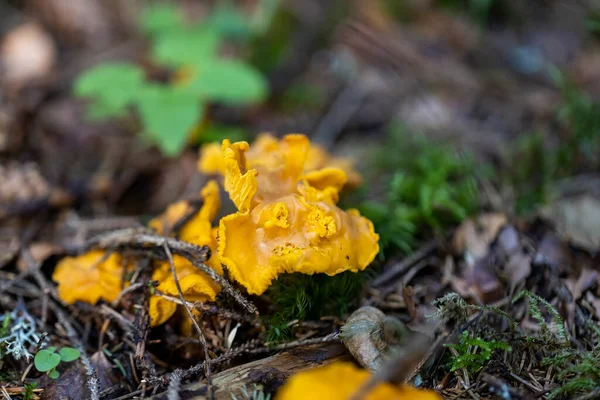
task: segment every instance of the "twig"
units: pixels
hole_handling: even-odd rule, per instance
[[[136,291],[141,288],[143,288],[146,286],[146,282],[136,282],[125,288],[120,292],[118,296],[111,304],[114,307],[116,307],[124,296],[128,294]]]
[[[254,322],[255,319],[247,315],[243,315],[235,312],[211,305],[199,302],[193,302],[187,301],[183,302],[180,298],[168,295],[158,289],[154,289],[154,294],[174,303],[180,305],[186,304],[190,308],[198,310],[212,314],[216,314],[228,319],[232,319],[237,321]]]
[[[210,361],[206,339],[202,330],[192,313],[185,300],[185,298],[178,279],[172,255],[165,239],[163,246],[166,254],[169,260],[170,267],[179,296],[188,315],[198,333],[200,341],[203,347],[205,358],[204,362],[205,368],[205,373],[207,380],[208,396],[211,400],[214,394],[212,388],[211,380]],[[172,399],[169,390],[169,400],[177,400],[178,396]],[[177,382],[179,382],[180,376],[176,374],[177,378]]]
[[[351,399],[356,400],[361,399],[375,387],[379,382],[396,381],[404,381],[411,373],[422,361],[427,356],[430,345],[428,336],[422,335],[415,335],[407,342],[405,347],[410,350],[408,354],[403,354],[399,357],[394,357],[388,361],[380,371],[372,375],[368,380],[364,382],[352,396]]]
[[[182,374],[173,372],[175,373],[171,374],[168,388],[167,393],[167,400],[180,400],[179,391],[180,389],[181,375]],[[209,389],[210,391],[210,387],[209,385]]]
[[[383,272],[380,276],[373,280],[372,285],[374,287],[379,286],[398,275],[401,274],[407,270],[413,265],[428,255],[440,245],[439,240],[435,239],[427,243],[418,250],[402,260],[402,261],[392,266]]]
[[[195,267],[199,269],[222,287],[222,289],[232,297],[244,308],[249,312],[254,314],[258,314],[256,307],[239,293],[226,279],[218,274],[204,263],[210,256],[210,248],[207,246],[200,247],[183,241],[154,234],[151,230],[144,228],[139,229],[126,229],[115,231],[97,236],[91,239],[78,249],[70,249],[70,251],[77,253],[95,248],[119,250],[132,249],[160,252],[166,259],[166,254],[164,254],[164,246],[165,242],[172,253],[179,255],[189,260]]]
[[[110,307],[104,304],[100,305],[100,310],[103,314],[116,321],[119,326],[129,335],[131,335],[133,328],[133,324],[122,315]]]
[[[251,354],[257,354],[265,352],[284,350],[304,345],[320,344],[325,343],[333,342],[338,340],[339,332],[334,332],[323,337],[311,339],[299,340],[288,342],[273,346],[267,346],[260,348],[248,350],[246,353]]]

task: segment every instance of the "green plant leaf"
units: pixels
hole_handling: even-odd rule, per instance
[[[51,370],[55,368],[60,363],[61,359],[60,355],[52,351],[46,350],[48,349],[44,349],[37,352],[34,358],[34,365],[37,370],[41,372],[46,372]]]
[[[152,35],[173,29],[177,29],[183,25],[181,16],[177,8],[171,4],[157,4],[155,5],[147,6],[140,15],[139,23],[141,31],[146,34]]]
[[[61,356],[61,361],[66,362],[71,362],[76,360],[80,357],[81,353],[78,349],[73,348],[69,347],[63,347],[59,352],[60,358]]]
[[[267,83],[263,76],[256,70],[248,64],[240,61],[232,60],[220,60],[209,62],[197,68],[194,78],[183,88],[189,92],[207,99],[234,104],[259,102],[264,99],[267,93]]]
[[[154,59],[159,63],[169,67],[176,68],[186,65],[203,65],[206,61],[215,57],[221,41],[217,32],[213,30],[201,29],[184,29],[167,32],[157,37],[153,44],[152,51]]]
[[[250,36],[252,32],[250,23],[247,20],[243,14],[236,10],[236,8],[230,5],[221,5],[216,7],[213,12],[204,22],[207,26],[225,36],[237,38],[246,38]]]
[[[215,142],[221,143],[223,139],[228,139],[232,142],[248,140],[248,136],[247,132],[244,128],[235,126],[230,126],[212,123],[207,126],[203,128],[199,139],[202,143],[206,143]]]
[[[202,118],[203,108],[196,99],[188,93],[172,88],[155,85],[147,88],[139,99],[139,113],[146,133],[166,156],[174,156],[180,153],[185,146],[191,130]]]
[[[57,379],[60,375],[60,374],[56,369],[52,369],[52,370],[48,372],[48,376],[52,379]]]
[[[93,106],[96,108],[90,108],[90,116],[98,118],[107,117],[121,114],[125,112],[125,108],[132,104],[138,92],[144,83],[144,72],[137,66],[132,64],[119,62],[117,63],[109,63],[103,64],[88,70],[78,77],[74,85],[73,91],[76,96],[90,98],[94,100]]]

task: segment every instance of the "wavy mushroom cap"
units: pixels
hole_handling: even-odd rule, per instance
[[[220,285],[216,284],[212,279],[201,272],[191,263],[187,259],[174,255],[173,261],[178,281],[185,299],[187,302],[199,302],[214,301],[221,289]],[[160,325],[167,321],[175,312],[177,308],[177,304],[158,295],[150,297],[149,308],[149,313],[151,320],[151,326],[155,326]],[[157,289],[167,295],[174,297],[179,298],[179,294],[169,262],[161,262],[155,268],[151,279],[159,282]]]
[[[379,251],[378,238],[371,222],[354,210],[345,212],[337,207],[338,194],[346,181],[345,172],[335,168],[327,168],[304,175],[304,166],[311,142],[303,135],[292,134],[278,141],[270,137],[264,137],[259,141],[258,150],[254,150],[245,142],[231,143],[225,139],[222,146],[223,156],[226,164],[224,185],[239,212],[222,218],[219,227],[219,261],[228,268],[232,278],[243,285],[252,294],[262,294],[279,274],[299,272],[306,274],[322,273],[334,275],[344,271],[360,271],[367,267]]]
[[[350,362],[335,362],[331,364],[295,374],[285,383],[277,393],[275,400],[321,399],[326,400],[349,400],[369,378],[371,374],[366,370],[360,369]],[[389,383],[380,383],[362,398],[366,400],[441,400],[440,396],[433,391],[417,389],[407,385],[401,385],[397,386]]]
[[[297,194],[283,197],[272,203],[263,203],[254,208],[249,214],[236,213],[221,219],[219,253],[220,260],[226,266],[232,278],[244,286],[250,294],[262,294],[279,274],[299,272],[306,274],[322,273],[334,275],[344,271],[356,272],[365,269],[379,252],[378,236],[374,231],[372,223],[354,210],[344,212],[336,206],[325,202],[311,202]]]
[[[91,251],[79,256],[63,258],[56,266],[52,278],[58,285],[58,296],[67,303],[72,304],[79,301],[95,304],[101,299],[111,302],[117,298],[122,289],[122,280],[125,273],[133,270],[133,266],[126,263],[120,255],[107,253],[103,251]]]
[[[212,227],[211,222],[216,216],[220,208],[219,188],[216,181],[210,180],[201,191],[202,207],[190,218],[189,214],[194,211],[194,207],[187,202],[183,201],[172,205],[160,216],[151,221],[149,225],[159,233],[163,234],[172,232],[174,226],[188,216],[189,220],[182,225],[179,234],[180,240],[199,246],[207,245],[211,250],[211,256],[205,263],[217,273],[222,274],[222,268],[217,249],[217,228]],[[173,261],[178,280],[186,301],[214,301],[221,288],[220,286],[186,259],[174,254]],[[152,326],[160,325],[168,320],[176,312],[177,304],[157,295],[150,298],[149,311]],[[169,261],[155,263],[152,279],[159,282],[157,289],[169,296],[179,297],[179,293],[171,270]]]

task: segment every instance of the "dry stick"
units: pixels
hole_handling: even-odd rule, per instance
[[[198,333],[200,341],[203,347],[205,358],[204,362],[205,366],[205,373],[207,380],[208,396],[211,400],[214,396],[212,389],[210,367],[210,358],[208,352],[208,348],[205,336],[200,326],[194,317],[185,300],[184,295],[179,282],[177,276],[172,255],[165,239],[163,246],[165,252],[169,260],[170,267],[179,296],[188,315]],[[180,374],[173,376],[172,374],[172,380],[175,376],[177,379],[177,387],[179,386]],[[171,400],[171,393],[169,396],[169,400]]]
[[[259,314],[256,308],[250,301],[245,298],[223,277],[218,274],[204,263],[208,258],[211,250],[206,246],[200,247],[183,241],[154,234],[154,232],[145,228],[138,229],[126,229],[115,231],[92,238],[82,246],[81,250],[87,250],[93,248],[111,249],[118,248],[130,248],[146,250],[158,250],[162,249],[165,242],[172,253],[179,255],[189,260],[195,267],[199,269],[217,283],[244,308],[249,312],[255,314]]]
[[[336,341],[340,340],[338,339],[339,333],[335,332],[330,334],[323,337],[303,340],[299,340],[280,344],[275,346],[270,346],[254,349],[250,349],[244,352],[251,354],[257,354],[266,352],[284,350],[296,347],[302,345],[307,345],[327,343]]]
[[[277,346],[273,347],[254,348],[255,340],[253,340],[227,352],[215,358],[210,360],[210,365],[213,366],[232,359],[243,354],[252,353],[254,354],[292,348],[307,345],[330,342],[337,340],[337,333],[333,333],[324,337],[304,340],[300,340],[281,344]],[[149,383],[156,386],[165,385],[170,381],[170,376],[175,372],[179,373],[182,380],[187,379],[204,371],[204,362],[193,366],[186,370],[178,370],[160,377],[153,378]]]
[[[386,270],[377,278],[372,283],[373,287],[379,286],[407,270],[414,264],[418,262],[439,246],[439,240],[436,239],[427,243],[418,250],[402,260],[402,261],[394,265],[390,268]]]
[[[239,321],[250,322],[250,323],[255,322],[255,319],[250,316],[240,314],[232,311],[214,307],[210,305],[199,302],[195,302],[183,301],[178,297],[170,296],[157,289],[154,289],[154,294],[179,305],[183,305],[185,303],[188,307],[206,312],[210,314],[216,314],[226,318]]]

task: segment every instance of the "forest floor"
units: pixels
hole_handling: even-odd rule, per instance
[[[269,95],[258,104],[243,106],[210,102],[188,146],[169,158],[139,135],[140,121],[131,116],[93,121],[86,117],[86,102],[72,93],[75,80],[90,67],[117,60],[138,63],[156,82],[169,82],[173,71],[151,63],[148,40],[137,31],[140,2],[86,0],[75,5],[61,0],[0,1],[0,197],[0,399],[201,399],[259,398],[259,393],[274,395],[292,373],[354,357],[362,365],[372,356],[342,343],[339,334],[348,316],[362,307],[373,306],[402,325],[402,335],[391,339],[382,333],[387,322],[378,319],[365,338],[381,334],[381,345],[394,361],[376,376],[432,390],[449,399],[600,398],[600,51],[599,38],[600,10],[585,2],[535,1],[409,1],[402,8],[393,1],[282,1],[261,37],[224,46],[224,53],[245,59],[265,76]],[[194,260],[204,257],[176,237],[167,243],[162,236],[143,227],[177,200],[198,211],[198,193],[210,177],[198,171],[199,148],[210,141],[242,138],[251,143],[262,131],[282,135],[301,132],[335,156],[352,158],[363,185],[341,192],[340,208],[355,208],[372,221],[379,236],[380,253],[365,271],[354,273],[280,276],[263,295],[249,295],[242,285],[220,278],[223,289],[214,302],[174,301],[183,306],[164,324],[150,328],[148,299],[161,284],[151,281],[150,259],[172,260],[171,253]],[[66,302],[52,277],[60,261],[91,248],[134,254],[137,264],[131,283],[115,301]],[[78,350],[75,360],[42,370],[32,356],[51,347]],[[174,1],[192,18],[206,17],[214,2]],[[235,7],[248,13],[268,1],[238,0]],[[222,193],[223,213],[234,208]],[[16,354],[14,342],[23,344],[26,353]],[[414,346],[415,336],[428,338]]]

